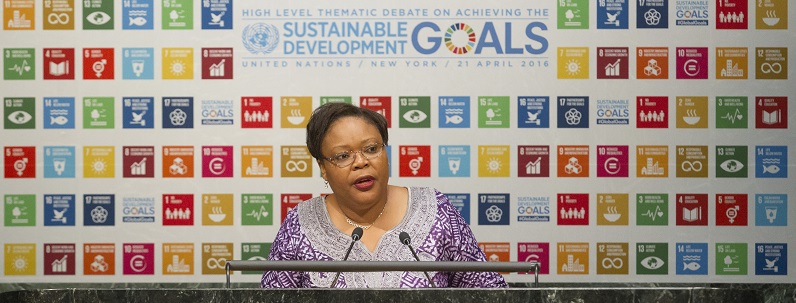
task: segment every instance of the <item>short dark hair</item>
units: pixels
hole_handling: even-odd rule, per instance
[[[323,141],[330,126],[339,119],[346,117],[355,117],[360,118],[371,124],[378,129],[382,140],[385,146],[388,142],[387,120],[384,116],[369,109],[358,107],[347,103],[339,102],[331,102],[323,105],[314,110],[308,123],[306,129],[306,142],[309,152],[314,158],[319,160],[325,158],[322,154],[321,147]]]

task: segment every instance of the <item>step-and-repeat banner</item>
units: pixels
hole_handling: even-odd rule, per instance
[[[271,243],[286,213],[302,200],[328,193],[304,144],[304,129],[312,110],[327,102],[346,102],[378,111],[390,121],[389,153],[392,185],[435,187],[446,194],[471,226],[490,261],[541,261],[544,282],[793,282],[795,208],[787,201],[796,195],[793,170],[796,138],[792,129],[796,92],[788,57],[796,47],[794,5],[785,0],[659,0],[415,1],[51,0],[3,0],[2,5],[2,79],[0,85],[3,124],[0,133],[3,172],[0,184],[3,223],[0,227],[0,282],[221,282],[227,259],[261,260],[267,258]],[[260,273],[235,273],[236,281],[258,282]],[[508,282],[531,282],[531,275],[506,274]]]

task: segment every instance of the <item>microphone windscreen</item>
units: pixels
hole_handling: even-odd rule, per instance
[[[353,230],[352,235],[352,239],[353,241],[357,241],[360,240],[363,234],[363,229],[359,227],[357,227]]]
[[[411,240],[409,234],[405,232],[401,232],[399,235],[399,238],[402,243],[406,245],[407,245],[411,244]]]

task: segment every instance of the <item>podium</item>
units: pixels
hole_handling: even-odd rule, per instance
[[[285,303],[291,302],[312,303],[419,302],[457,302],[546,303],[561,303],[652,302],[664,303],[671,302],[712,303],[743,302],[747,303],[764,302],[762,295],[757,290],[714,288],[682,287],[680,288],[524,288],[490,289],[333,289],[326,288],[308,289],[228,289],[221,288],[211,289],[43,289],[15,291],[0,293],[0,303],[173,303],[227,303],[254,302]]]
[[[624,302],[643,303],[647,302],[666,303],[670,302],[711,303],[742,302],[748,303],[777,302],[787,300],[781,295],[796,294],[796,284],[729,284],[724,287],[716,287],[712,284],[658,285],[654,286],[609,284],[572,284],[526,288],[472,289],[447,288],[399,289],[349,289],[327,288],[293,289],[230,288],[229,272],[239,270],[291,270],[318,271],[385,271],[396,270],[461,271],[465,269],[475,271],[509,271],[538,272],[538,264],[511,262],[464,262],[470,264],[455,264],[443,262],[356,262],[326,261],[318,263],[309,262],[239,261],[232,260],[227,262],[227,284],[221,284],[182,286],[174,285],[164,288],[157,284],[125,285],[121,287],[110,284],[87,284],[65,288],[51,285],[27,285],[25,290],[16,290],[0,293],[0,303],[181,303],[185,302],[222,303],[266,303],[299,302],[304,303],[427,302],[431,303],[446,302],[571,303]],[[242,287],[256,287],[250,283]]]
[[[230,287],[230,277],[232,271],[289,271],[312,272],[373,272],[396,271],[430,272],[434,271],[455,272],[529,272],[534,274],[535,281],[534,286],[538,286],[540,265],[536,262],[462,262],[440,261],[283,261],[263,261],[229,260],[225,264],[226,278],[226,287]]]

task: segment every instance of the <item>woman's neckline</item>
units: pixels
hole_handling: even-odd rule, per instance
[[[377,256],[384,240],[388,235],[394,233],[396,229],[406,224],[410,216],[410,212],[414,209],[412,201],[413,187],[398,187],[398,188],[407,190],[407,205],[406,210],[400,222],[388,230],[386,230],[377,243],[373,251],[371,251],[360,241],[355,245],[361,245],[364,251],[365,251],[372,256],[370,257]],[[351,235],[342,231],[335,225],[330,216],[326,201],[326,196],[322,196],[322,205],[324,212],[324,216],[325,223],[331,226],[339,237],[343,237],[350,240]]]

